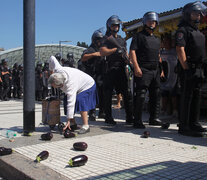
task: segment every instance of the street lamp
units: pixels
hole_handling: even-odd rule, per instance
[[[62,57],[62,52],[61,43],[64,42],[71,42],[73,41],[65,40],[63,41],[59,41],[59,50]]]

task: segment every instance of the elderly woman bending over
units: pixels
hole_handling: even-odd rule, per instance
[[[95,82],[92,77],[91,77],[85,73],[77,69],[68,67],[62,67],[54,56],[51,56],[49,62],[49,67],[54,73],[50,75],[48,82],[55,88],[60,88],[67,96],[67,123],[64,129],[62,130],[70,129],[70,122],[75,120],[74,119],[74,113],[80,111],[81,116],[83,121],[83,125],[79,132],[79,134],[83,134],[89,132],[90,130],[88,123],[88,111],[95,108],[96,106],[96,101],[97,97],[96,86]]]

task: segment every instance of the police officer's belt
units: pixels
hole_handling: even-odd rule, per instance
[[[193,62],[187,62],[187,63],[189,67],[194,69],[197,68],[201,68],[203,65],[203,63],[199,62],[200,63],[195,62],[197,63]]]
[[[158,64],[156,63],[147,63],[145,64],[146,63],[138,65],[142,68],[143,68],[150,70],[156,70],[158,68]]]

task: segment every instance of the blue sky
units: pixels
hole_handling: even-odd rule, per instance
[[[189,0],[118,0],[105,0],[103,1],[93,0],[36,0],[36,8],[35,6],[36,14],[36,44],[44,44],[51,43],[58,44],[59,41],[70,40],[72,45],[76,45],[78,41],[90,44],[92,32],[102,27],[105,27],[106,20],[112,15],[118,15],[122,21],[130,21],[142,17],[145,12],[149,11],[162,12],[167,11],[181,7],[183,7],[186,3],[193,2]],[[23,0],[1,0],[0,13],[1,18],[0,39],[0,47],[4,48],[5,50],[23,46]],[[124,32],[119,33],[124,37]],[[129,44],[130,40],[127,43]]]

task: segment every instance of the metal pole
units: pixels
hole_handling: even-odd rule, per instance
[[[35,131],[35,0],[24,0],[23,3],[23,9],[24,13],[23,18],[24,23],[23,24],[23,53],[24,73],[24,86],[23,117],[23,126],[24,132],[31,132]]]
[[[59,49],[61,56],[62,58],[63,56],[61,43],[64,42],[73,42],[71,41],[66,40],[64,41],[59,41]]]

